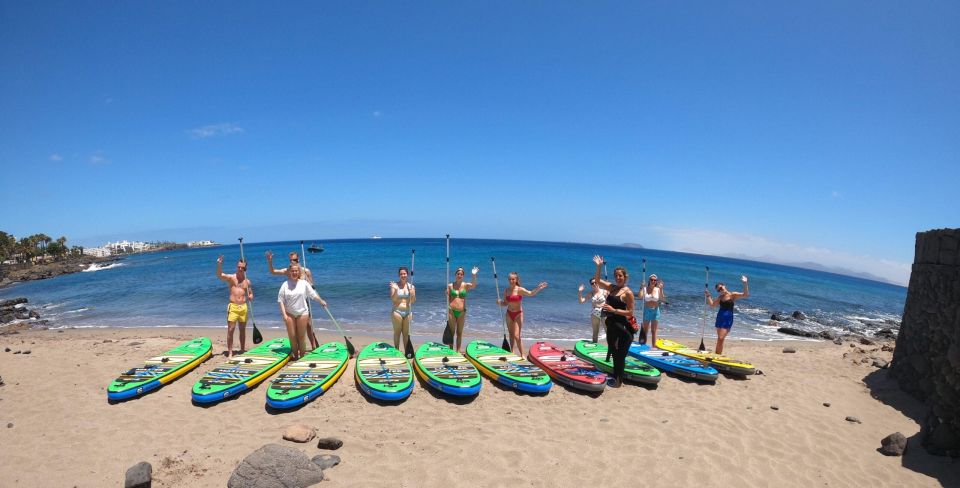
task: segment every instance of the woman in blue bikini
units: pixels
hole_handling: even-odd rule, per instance
[[[401,332],[403,335],[405,344],[409,339],[409,335],[411,306],[416,300],[416,294],[414,285],[407,282],[408,276],[408,270],[405,266],[398,269],[399,283],[391,281],[389,284],[390,288],[390,295],[393,305],[391,316],[394,332],[394,344],[399,350],[400,344]]]
[[[715,301],[707,289],[704,292],[710,306],[713,307],[719,306],[715,324],[717,335],[717,340],[715,352],[722,355],[724,340],[732,328],[734,315],[733,313],[735,300],[749,297],[749,292],[748,279],[745,275],[740,277],[743,284],[743,292],[732,292],[728,291],[724,283],[716,283],[715,288],[719,295]]]
[[[475,288],[477,284],[478,267],[474,266],[472,269],[472,281],[468,283],[463,282],[464,274],[464,268],[458,267],[455,272],[455,282],[448,284],[448,322],[455,325],[454,331],[455,339],[455,348],[457,352],[461,352],[461,347],[462,335],[465,323],[466,313],[465,299],[467,295],[467,291]]]

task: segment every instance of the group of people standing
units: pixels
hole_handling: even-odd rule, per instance
[[[646,343],[649,332],[651,345],[655,347],[662,303],[666,300],[664,284],[656,274],[651,274],[636,295],[628,285],[629,273],[623,266],[614,267],[613,282],[600,278],[605,263],[601,255],[592,257],[597,270],[590,282],[594,293],[588,298],[583,296],[584,284],[577,287],[580,304],[590,300],[592,308],[591,317],[592,341],[598,342],[601,323],[605,328],[608,345],[613,359],[614,373],[611,386],[618,387],[622,384],[626,357],[634,334],[640,332],[640,343]],[[266,251],[266,257],[270,274],[287,276],[278,293],[278,304],[291,344],[293,360],[320,346],[310,324],[312,318],[308,300],[313,299],[326,309],[327,305],[315,290],[311,271],[300,264],[297,252],[289,252],[289,264],[286,268],[274,269],[272,252]],[[234,330],[239,326],[240,351],[245,351],[245,328],[248,312],[248,302],[254,299],[252,284],[246,275],[247,263],[242,259],[237,263],[236,274],[225,274],[222,269],[223,255],[217,259],[217,276],[228,284],[230,300],[227,311],[227,356],[232,358]],[[508,331],[510,348],[523,357],[523,348],[521,335],[524,321],[522,299],[536,295],[549,286],[543,281],[531,291],[523,287],[518,273],[510,272],[503,296],[497,299],[498,306],[506,308],[504,318]],[[398,280],[389,282],[389,291],[392,304],[391,317],[395,348],[409,341],[412,307],[416,300],[416,291],[406,267],[399,267]],[[446,286],[448,326],[453,334],[453,346],[460,353],[467,311],[466,300],[468,292],[476,287],[479,268],[475,266],[471,270],[471,282],[464,281],[465,271],[461,266],[455,270],[455,280]],[[742,276],[743,292],[730,292],[722,282],[715,285],[716,299],[705,289],[705,302],[712,307],[719,307],[715,325],[717,332],[716,354],[722,353],[724,341],[732,326],[735,300],[749,297],[748,277]],[[637,298],[642,302],[642,322],[638,325],[634,313]]]

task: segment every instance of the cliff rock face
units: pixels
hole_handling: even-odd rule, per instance
[[[930,408],[927,419],[923,423],[923,445],[929,451],[936,454],[960,455],[960,229],[941,229],[917,233],[915,260],[912,270],[904,313],[891,368],[891,374],[896,377],[901,388],[927,404]]]

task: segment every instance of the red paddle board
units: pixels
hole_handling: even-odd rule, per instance
[[[548,342],[537,342],[529,348],[528,355],[529,360],[545,371],[556,381],[577,389],[594,392],[602,391],[606,384],[606,375],[592,364],[578,357],[571,351],[565,350]]]

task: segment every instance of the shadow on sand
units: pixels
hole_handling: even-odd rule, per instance
[[[902,466],[913,471],[936,479],[946,488],[960,488],[960,460],[944,456],[938,456],[928,453],[921,445],[921,432],[907,438],[907,447],[901,462]],[[878,369],[866,375],[863,380],[873,398],[897,410],[922,426],[925,421],[929,409],[921,402],[900,389],[895,379],[890,377],[888,369]],[[879,451],[879,438],[878,443],[878,455],[882,455]]]

